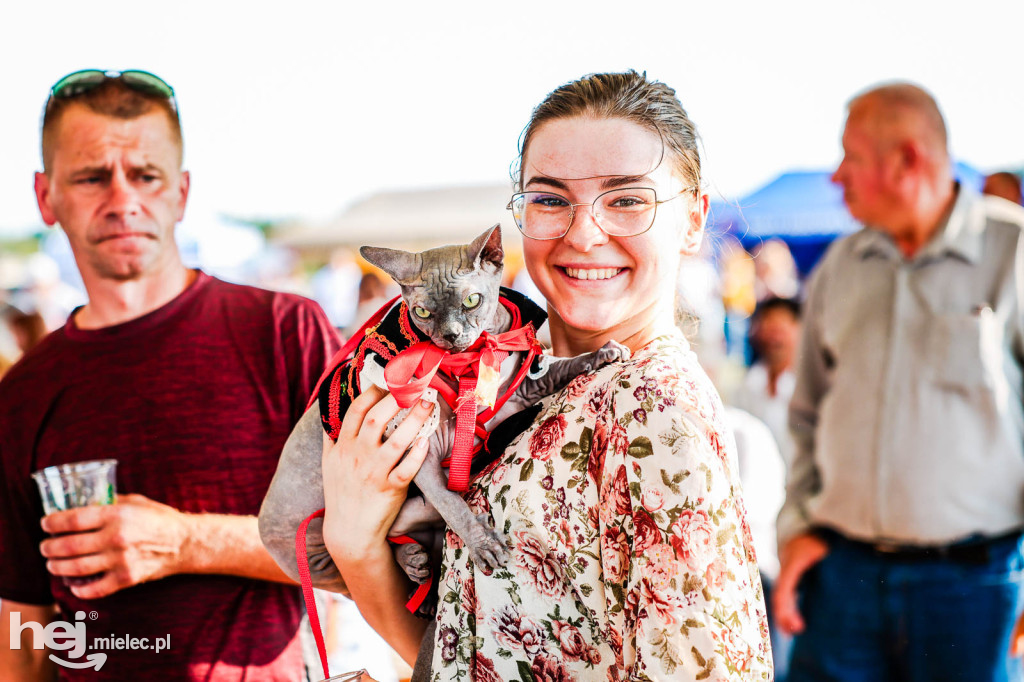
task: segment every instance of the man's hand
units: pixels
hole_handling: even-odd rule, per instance
[[[137,494],[119,495],[116,505],[94,505],[58,512],[45,516],[42,521],[43,530],[55,536],[41,542],[41,552],[47,559],[47,569],[56,576],[78,577],[102,574],[95,582],[70,588],[73,594],[80,599],[94,599],[107,596],[127,587],[165,577],[180,572],[180,560],[190,534],[188,516],[171,507]]]
[[[803,574],[826,556],[829,550],[827,543],[819,537],[811,533],[804,533],[794,537],[788,541],[782,551],[780,572],[773,589],[773,604],[776,624],[789,635],[798,634],[804,630],[805,624],[797,606],[797,596],[796,589]]]

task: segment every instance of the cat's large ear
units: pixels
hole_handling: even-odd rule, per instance
[[[421,272],[420,254],[382,247],[362,246],[360,252],[364,259],[388,273],[398,284],[403,285],[413,284],[419,279]]]
[[[468,247],[468,255],[476,266],[487,263],[492,264],[496,272],[502,268],[504,252],[502,246],[500,224],[496,224],[471,242]]]

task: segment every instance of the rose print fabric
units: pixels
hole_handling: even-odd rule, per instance
[[[500,458],[474,480],[466,496],[473,510],[490,515],[509,540],[512,554],[507,566],[487,575],[473,564],[458,537],[448,532],[440,584],[437,637],[433,664],[434,680],[537,681],[602,680],[770,680],[772,665],[761,585],[741,499],[732,438],[725,434],[720,401],[681,334],[658,338],[629,360],[576,379],[560,393],[546,400],[535,424],[515,440]]]

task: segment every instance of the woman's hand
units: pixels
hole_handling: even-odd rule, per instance
[[[333,444],[326,438],[322,464],[325,500],[324,538],[328,549],[343,572],[346,564],[362,560],[369,554],[377,554],[386,543],[386,535],[407,495],[407,488],[419,470],[427,451],[426,440],[415,437],[434,407],[434,403],[419,401],[389,438],[382,439],[385,428],[401,409],[391,395],[372,385],[354,400],[345,415],[337,441]]]
[[[404,608],[410,583],[395,561],[385,537],[407,495],[407,487],[418,471],[427,453],[427,442],[416,436],[435,404],[421,401],[414,407],[387,440],[383,440],[383,431],[400,409],[392,396],[372,386],[354,400],[347,411],[336,444],[325,438],[322,466],[325,498],[324,541],[364,619],[410,664],[415,661],[426,623]]]

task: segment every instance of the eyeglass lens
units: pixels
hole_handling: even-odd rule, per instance
[[[624,188],[609,191],[598,196],[590,206],[594,219],[607,234],[619,236],[630,236],[639,234],[647,230],[653,222],[657,201],[655,190],[648,188]],[[567,233],[575,213],[587,209],[587,205],[573,205],[565,197],[549,192],[530,191],[515,195],[512,202],[513,216],[519,228],[526,236],[541,239],[558,238]]]

